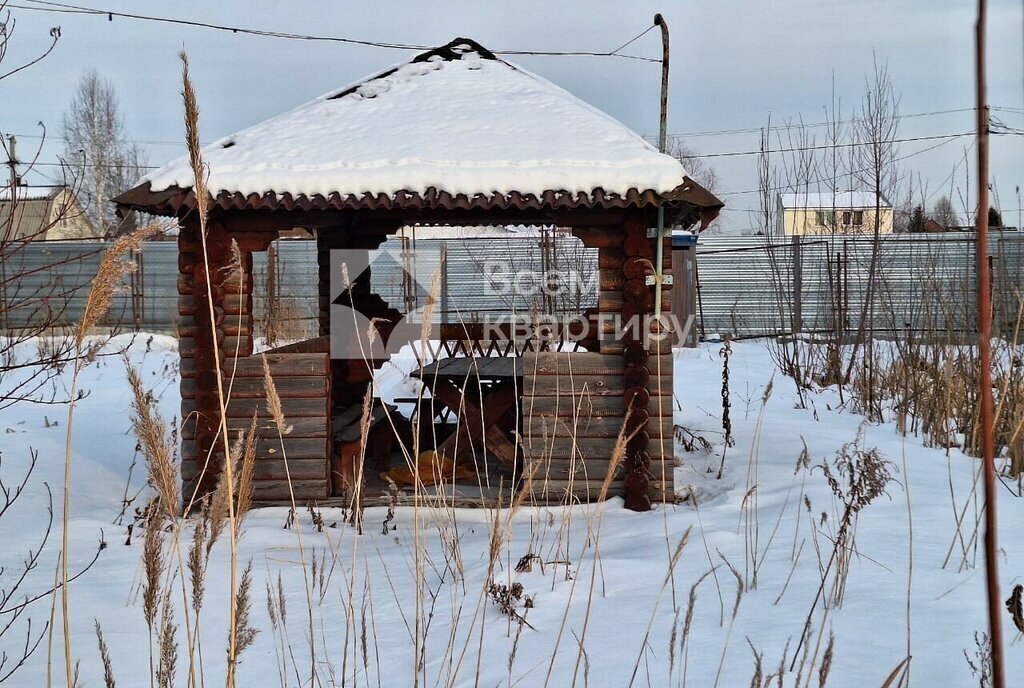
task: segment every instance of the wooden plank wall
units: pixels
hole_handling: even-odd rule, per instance
[[[538,352],[524,354],[523,429],[527,472],[535,470],[533,496],[538,503],[564,503],[570,501],[595,501],[608,472],[616,440],[625,423],[624,377],[625,362],[622,355],[591,352]],[[650,439],[648,449],[652,457],[650,469],[650,491],[652,502],[673,498],[672,383],[672,358],[669,354],[649,359],[651,396],[647,407],[650,418],[644,429]],[[622,495],[624,462],[620,462],[608,495]]]
[[[255,498],[259,501],[289,501],[284,458],[286,454],[296,499],[325,499],[329,494],[328,474],[330,373],[329,356],[326,352],[267,353],[290,432],[284,438],[284,451],[275,425],[266,408],[262,358],[253,354],[253,250],[265,250],[275,234],[248,235],[228,232],[214,221],[209,224],[206,236],[207,270],[196,222],[184,222],[179,236],[178,329],[181,364],[181,444],[183,493],[188,502],[194,493],[204,494],[215,488],[223,466],[224,453],[220,430],[216,351],[227,401],[227,422],[230,442],[234,442],[240,431],[246,431],[256,413],[258,439],[255,478]],[[237,256],[232,249],[233,241],[239,247]],[[213,296],[212,322],[209,300]]]
[[[674,340],[677,346],[696,348],[698,341],[699,329],[697,317],[696,251],[695,247],[686,247],[672,249],[672,268],[671,272],[674,281],[672,287],[672,312],[681,328],[689,318],[693,319],[690,329],[686,332],[684,338],[682,331]]]
[[[267,352],[266,356],[281,402],[286,427],[292,428],[281,441],[277,426],[267,408],[262,355],[239,359],[231,382],[232,361],[226,364],[225,384],[230,384],[230,396],[227,407],[228,431],[233,443],[240,433],[248,430],[254,414],[257,418],[257,446],[254,491],[256,501],[287,503],[290,499],[287,480],[289,473],[295,498],[302,501],[323,499],[329,496],[330,405],[329,356],[325,353],[279,353]],[[197,456],[201,453],[193,432],[186,427],[183,431],[183,455]],[[187,487],[198,475],[202,461],[194,460],[182,463],[183,479]],[[182,399],[182,413],[191,413],[196,410],[193,399]]]

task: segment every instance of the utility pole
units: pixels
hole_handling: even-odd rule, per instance
[[[986,89],[986,34],[987,0],[978,0],[978,11],[976,27],[976,110],[978,138],[977,157],[979,185],[978,196],[976,255],[977,261],[977,299],[979,326],[979,380],[981,400],[980,428],[982,437],[982,451],[985,503],[985,538],[986,585],[993,688],[1004,688],[1003,641],[1001,626],[1001,600],[998,571],[997,519],[996,503],[997,499],[994,450],[993,403],[991,372],[991,288],[988,252],[989,166],[989,114]]]
[[[661,62],[662,68],[660,111],[659,150],[664,154],[667,150],[667,120],[669,73],[669,32],[667,24],[659,12],[654,19],[654,24],[661,29],[663,53]]]
[[[8,164],[10,172],[9,192],[7,216],[3,229],[3,239],[0,243],[0,331],[5,335],[10,334],[8,326],[8,307],[6,263],[8,259],[7,250],[15,224],[16,195],[18,184],[16,149],[16,138],[12,135],[8,135]]]
[[[15,136],[8,135],[8,164],[10,172],[10,181],[12,200],[14,195],[15,190],[19,184],[19,179],[17,173],[16,140]]]
[[[667,118],[669,75],[669,32],[667,24],[659,12],[654,18],[654,24],[661,29],[663,54],[662,55],[662,72],[660,106],[659,151],[664,154],[667,150]],[[654,299],[654,322],[657,323],[659,336],[663,331],[662,322],[662,287],[666,279],[663,268],[664,258],[664,237],[665,233],[663,204],[658,206],[657,213],[655,275],[648,278],[648,284],[653,283],[655,288]]]

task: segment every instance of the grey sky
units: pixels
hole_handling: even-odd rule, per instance
[[[480,0],[435,3],[379,1],[365,3],[148,1],[80,0],[85,6],[275,30],[430,45],[466,35],[495,50],[610,50],[647,27],[658,10],[668,18],[673,40],[669,131],[676,134],[763,126],[770,112],[773,122],[801,115],[807,123],[821,121],[834,79],[847,116],[858,106],[875,50],[901,93],[903,115],[973,106],[973,1],[826,0],[679,2],[484,2]],[[91,67],[116,84],[130,135],[142,140],[175,141],[182,137],[179,50],[188,49],[202,111],[202,136],[209,141],[259,121],[412,55],[398,50],[253,37],[164,24],[11,9],[18,22],[5,68],[37,54],[48,42],[49,26],[61,25],[63,36],[53,55],[31,69],[0,82],[0,133],[39,134],[39,120],[55,135],[79,77]],[[562,86],[644,134],[657,132],[659,69],[655,64],[605,58],[520,56],[512,60]],[[1006,125],[1024,130],[1024,50],[1021,0],[994,0],[990,7],[989,102],[1018,110],[993,112]],[[724,226],[733,231],[747,229],[756,195],[742,192],[756,189],[756,156],[711,159],[721,178],[720,190],[729,207]],[[1017,224],[1016,185],[1024,185],[1024,136],[996,136],[992,144],[993,176],[1007,223]],[[949,190],[949,174],[972,139],[965,136],[904,161],[928,182],[931,201]],[[972,131],[973,113],[963,112],[903,119],[900,138]],[[757,133],[690,136],[687,142],[703,154],[757,149]],[[178,145],[146,145],[151,164],[160,164],[184,152]],[[661,54],[656,31],[630,47],[632,53],[655,57]],[[902,156],[933,146],[941,140],[901,144]],[[51,139],[40,159],[54,162],[62,146]],[[39,140],[24,137],[18,142],[22,158]],[[963,164],[954,183],[964,187]]]

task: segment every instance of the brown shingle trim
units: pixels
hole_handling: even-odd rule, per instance
[[[391,195],[380,193],[314,195],[310,196],[271,192],[263,194],[252,193],[247,195],[222,191],[212,200],[212,204],[223,210],[405,210],[480,210],[499,209],[532,210],[617,209],[663,205],[670,208],[693,207],[701,209],[701,215],[716,214],[725,204],[687,176],[679,187],[663,195],[650,190],[629,189],[624,195],[607,193],[600,187],[589,193],[571,193],[559,190],[549,190],[540,195],[518,193],[500,194],[452,195],[432,187],[421,193],[403,190]],[[195,208],[195,198],[191,189],[175,187],[159,191],[151,191],[148,181],[112,199],[122,209],[134,209],[152,214],[174,216]]]

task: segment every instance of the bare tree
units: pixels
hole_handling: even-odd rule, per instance
[[[29,576],[39,565],[43,550],[51,532],[53,518],[51,498],[47,489],[46,522],[37,545],[28,551],[11,552],[12,558],[16,557],[20,566],[11,568],[9,575],[0,586],[0,640],[6,647],[17,648],[14,652],[0,652],[0,683],[6,682],[20,669],[41,644],[47,629],[46,622],[33,627],[32,618],[26,615],[33,602],[43,599],[38,596],[26,597],[21,592]],[[4,475],[3,455],[0,451],[0,519],[6,515],[25,493],[25,489],[36,466],[39,455],[33,452],[27,469],[17,477],[14,483],[5,482]]]
[[[0,410],[19,397],[32,398],[53,379],[55,366],[46,367],[49,372],[23,372],[22,364],[14,354],[34,332],[14,329],[10,324],[12,306],[24,305],[25,301],[16,288],[22,275],[18,267],[20,250],[27,242],[24,237],[15,237],[18,226],[18,170],[9,138],[0,131],[0,140],[10,172],[0,184]],[[0,571],[4,574],[0,586],[0,646],[6,648],[0,655],[0,683],[17,680],[14,676],[38,648],[47,630],[46,620],[34,624],[28,611],[34,599],[24,597],[21,591],[30,574],[37,566],[52,525],[52,507],[47,506],[48,518],[36,546],[30,551],[13,551],[8,547],[0,551]],[[4,63],[16,26],[16,21],[6,9],[6,2],[0,0],[0,82],[22,72],[46,57],[55,47],[60,37],[60,27],[51,28],[49,43],[28,60],[12,65]],[[12,508],[22,495],[36,464],[36,454],[32,455],[28,468],[13,478],[3,463],[3,454],[0,450],[0,519],[10,516]],[[66,357],[68,352],[48,351],[45,356]],[[45,355],[35,357],[36,363]]]
[[[873,241],[869,263],[863,308],[859,316],[853,348],[844,377],[849,378],[857,358],[859,345],[866,347],[865,356],[870,359],[874,353],[870,333],[873,329],[873,318],[877,288],[880,279],[879,270],[881,247],[882,205],[893,195],[898,183],[898,146],[895,142],[899,125],[899,97],[889,76],[887,66],[875,60],[873,73],[866,81],[860,113],[853,126],[857,145],[853,147],[853,175],[865,189],[873,192],[875,200],[873,227]],[[874,409],[869,407],[865,410],[868,416],[874,416]],[[869,375],[873,375],[874,366],[866,366]],[[874,389],[873,381],[868,380],[868,390]]]
[[[12,138],[0,132],[0,150],[7,164],[7,173],[0,177],[0,410],[20,401],[43,403],[65,403],[54,383],[62,366],[74,356],[69,343],[60,338],[47,339],[45,345],[33,346],[31,342],[41,335],[49,335],[63,320],[63,315],[71,295],[55,278],[48,277],[79,258],[69,259],[56,253],[43,260],[29,258],[30,248],[74,211],[62,203],[54,214],[39,223],[25,221],[26,190],[21,181],[22,176],[32,171],[46,135],[45,128],[39,145],[20,160]],[[16,31],[16,21],[5,9],[5,2],[0,1],[0,81],[21,73],[47,56],[60,38],[60,27],[51,28],[49,44],[29,60],[10,66],[3,62]]]
[[[698,151],[688,144],[682,137],[670,136],[667,143],[667,154],[677,159],[682,163],[688,174],[692,179],[708,190],[714,193],[719,185],[719,178],[714,167],[700,157]]]
[[[891,196],[898,183],[898,169],[897,165],[898,147],[895,141],[897,137],[899,124],[899,97],[889,76],[887,65],[879,65],[876,60],[872,76],[867,80],[860,113],[854,124],[854,132],[858,145],[854,147],[854,176],[862,187],[873,192],[876,200],[876,212],[873,226],[876,235],[880,233],[881,209],[884,199]]]
[[[935,203],[932,210],[931,217],[945,229],[951,229],[959,224],[958,216],[951,201],[948,196],[943,195]]]
[[[117,218],[110,199],[128,188],[136,182],[145,164],[145,156],[138,146],[126,139],[118,97],[112,82],[102,78],[93,70],[83,76],[63,120],[62,134],[65,140],[64,158],[80,191],[80,200],[93,224],[107,236],[119,235],[131,230],[135,218],[129,218],[127,223]]]
[[[667,153],[681,162],[688,175],[695,181],[712,193],[716,193],[718,189],[720,180],[714,167],[701,158],[698,152],[681,137],[677,136],[669,136],[667,142]],[[717,217],[711,224],[706,231],[713,231],[718,225]]]

